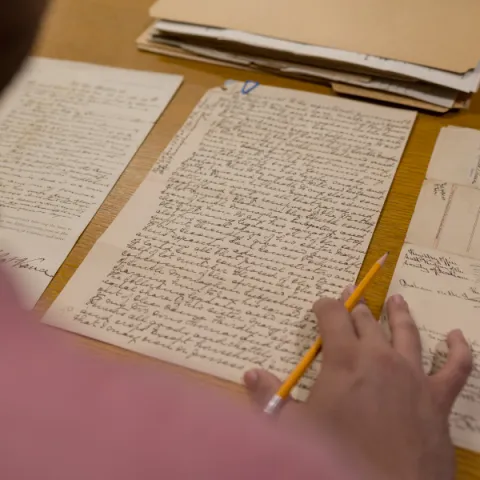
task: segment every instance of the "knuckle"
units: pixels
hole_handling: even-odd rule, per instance
[[[376,371],[385,373],[389,374],[397,370],[399,366],[399,362],[397,356],[394,351],[386,348],[384,349],[378,349],[372,353],[372,358],[373,364]]]
[[[345,345],[346,346],[337,346],[332,354],[325,358],[325,361],[334,363],[337,367],[342,369],[348,372],[352,372],[357,368],[358,362],[358,358],[357,354],[356,349],[350,347]]]
[[[402,316],[404,315],[400,316],[395,320],[393,325],[394,329],[403,331],[411,335],[416,335],[418,334],[418,330],[415,323],[412,318],[408,315]]]
[[[353,310],[351,314],[352,318],[356,324],[361,323],[372,321],[372,322],[375,321],[374,317],[371,311],[368,306],[364,305],[357,305]]]
[[[396,312],[392,315],[394,321],[398,323],[409,323],[414,324],[414,321],[412,317],[409,312],[401,310]]]
[[[463,377],[469,376],[472,370],[472,358],[471,354],[469,350],[466,350],[464,354],[463,355],[459,357],[457,364],[457,369],[458,375],[462,376]]]
[[[319,298],[314,304],[312,309],[317,317],[323,317],[338,309],[343,308],[342,304],[338,300],[330,298]]]
[[[449,382],[451,388],[459,389],[463,388],[464,385],[468,377],[468,371],[464,370],[466,371],[456,370],[458,371],[453,372]]]
[[[352,312],[352,314],[353,314],[364,317],[368,317],[372,316],[372,314],[370,308],[365,304],[361,303],[357,305],[356,305]]]

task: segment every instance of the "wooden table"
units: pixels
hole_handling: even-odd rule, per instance
[[[157,55],[139,52],[135,46],[135,39],[149,25],[148,8],[154,0],[56,0],[52,4],[35,52],[43,56],[102,64],[112,66],[179,74],[184,76],[184,84],[81,238],[52,282],[36,308],[41,312],[45,311],[68,281],[99,237],[113,220],[140,183],[158,156],[181,126],[206,90],[222,84],[227,79],[247,80],[253,78],[261,83],[330,94],[329,88],[263,74],[254,74],[230,68],[218,67],[200,63],[165,58]],[[368,291],[367,300],[376,314],[380,311],[407,229],[437,136],[441,127],[447,125],[467,126],[480,129],[480,94],[468,112],[455,113],[438,116],[419,114],[412,134],[372,241],[365,264],[369,265],[388,249],[391,253],[390,260],[375,288]],[[458,450],[459,479],[480,479],[480,456],[463,450]],[[242,389],[238,386],[200,375],[204,379],[238,394]],[[117,348],[98,344],[92,340],[82,339],[89,347],[106,349],[117,354],[127,354]]]

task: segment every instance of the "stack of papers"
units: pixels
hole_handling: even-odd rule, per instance
[[[475,22],[480,16],[480,3],[475,0],[463,0],[453,3],[447,0],[397,0],[386,3],[382,0],[298,0],[293,3],[286,0],[245,0],[241,2],[226,2],[222,0],[160,0],[149,10],[154,22],[136,41],[140,49],[167,55],[212,63],[273,72],[283,75],[329,84],[336,92],[396,103],[438,112],[468,107],[470,98],[480,85],[480,31]]]

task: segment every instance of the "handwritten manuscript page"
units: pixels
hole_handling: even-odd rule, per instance
[[[260,86],[245,96],[239,83],[207,93],[131,200],[102,237],[47,314],[46,323],[237,382],[248,367],[263,366],[284,378],[316,336],[315,322],[308,310],[319,295],[336,296],[356,278],[416,116],[412,113],[303,92]],[[303,398],[316,370],[312,370],[302,383],[299,394]]]
[[[24,288],[26,306],[33,307],[81,234],[137,150],[181,83],[182,77],[119,69],[39,58],[31,60],[19,80],[2,99],[0,105],[0,263],[10,266]]]
[[[451,430],[455,443],[459,446],[480,451],[480,224],[480,131],[455,127],[447,127],[442,129],[437,141],[428,170],[388,294],[400,293],[404,296],[420,329],[424,351],[424,368],[428,372],[437,370],[446,360],[445,336],[450,330],[461,328],[472,346],[475,364],[473,373],[455,405],[451,419]]]

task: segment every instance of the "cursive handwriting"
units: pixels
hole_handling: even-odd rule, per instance
[[[399,278],[399,283],[401,287],[408,289],[437,294],[437,295],[455,298],[478,304],[476,307],[480,308],[480,290],[475,286],[469,286],[459,290],[458,288],[451,287],[434,289],[421,285],[416,280],[407,280],[403,278]]]
[[[31,271],[40,273],[48,277],[52,278],[53,274],[49,273],[49,269],[43,266],[46,261],[46,259],[42,257],[38,258],[31,258],[16,256],[0,248],[0,265],[4,265],[20,269],[26,269]]]
[[[44,236],[49,239],[62,240],[71,233],[72,225],[81,222],[85,224],[98,207],[120,174],[152,124],[151,113],[155,108],[155,91],[139,95],[136,87],[108,83],[102,84],[101,78],[93,73],[91,79],[77,80],[73,74],[68,74],[68,69],[59,63],[52,67],[58,69],[58,78],[65,77],[63,81],[54,80],[34,69],[24,82],[18,95],[5,105],[0,118],[0,206],[3,212],[0,227],[17,233]]]
[[[128,219],[124,218],[126,232],[123,249],[107,274],[99,280],[93,296],[74,314],[73,321],[82,324],[92,336],[98,329],[141,351],[155,351],[164,358],[181,358],[186,365],[235,379],[249,366],[258,365],[285,376],[316,336],[316,323],[310,311],[313,301],[320,296],[337,296],[348,285],[355,281],[413,121],[400,119],[392,111],[374,108],[365,111],[363,105],[313,96],[308,101],[297,98],[296,94],[264,88],[249,96],[214,91],[208,94],[162,157],[150,178],[160,184],[156,199],[144,198],[145,205],[154,205],[148,219],[139,230],[128,230]],[[315,376],[315,368],[304,378],[301,388],[305,389]]]
[[[434,184],[434,196],[440,196],[440,198],[444,201],[446,201],[447,192],[446,191],[447,183],[445,182],[441,183],[438,183]]]
[[[57,270],[146,136],[164,106],[166,94],[177,83],[177,79],[150,73],[112,69],[105,67],[39,58],[30,61],[24,72],[0,106],[0,238],[6,242],[13,253],[2,260],[9,265],[51,277]],[[49,284],[36,276],[36,296]]]
[[[404,288],[416,290],[421,290],[425,292],[432,292],[431,288],[418,284],[417,281],[413,280],[409,280],[402,278],[400,279],[399,280],[399,284]]]
[[[460,266],[451,257],[441,254],[431,254],[418,251],[413,248],[409,248],[406,253],[403,260],[403,265],[417,269],[425,273],[432,273],[436,276],[448,276],[464,280],[469,279]]]

